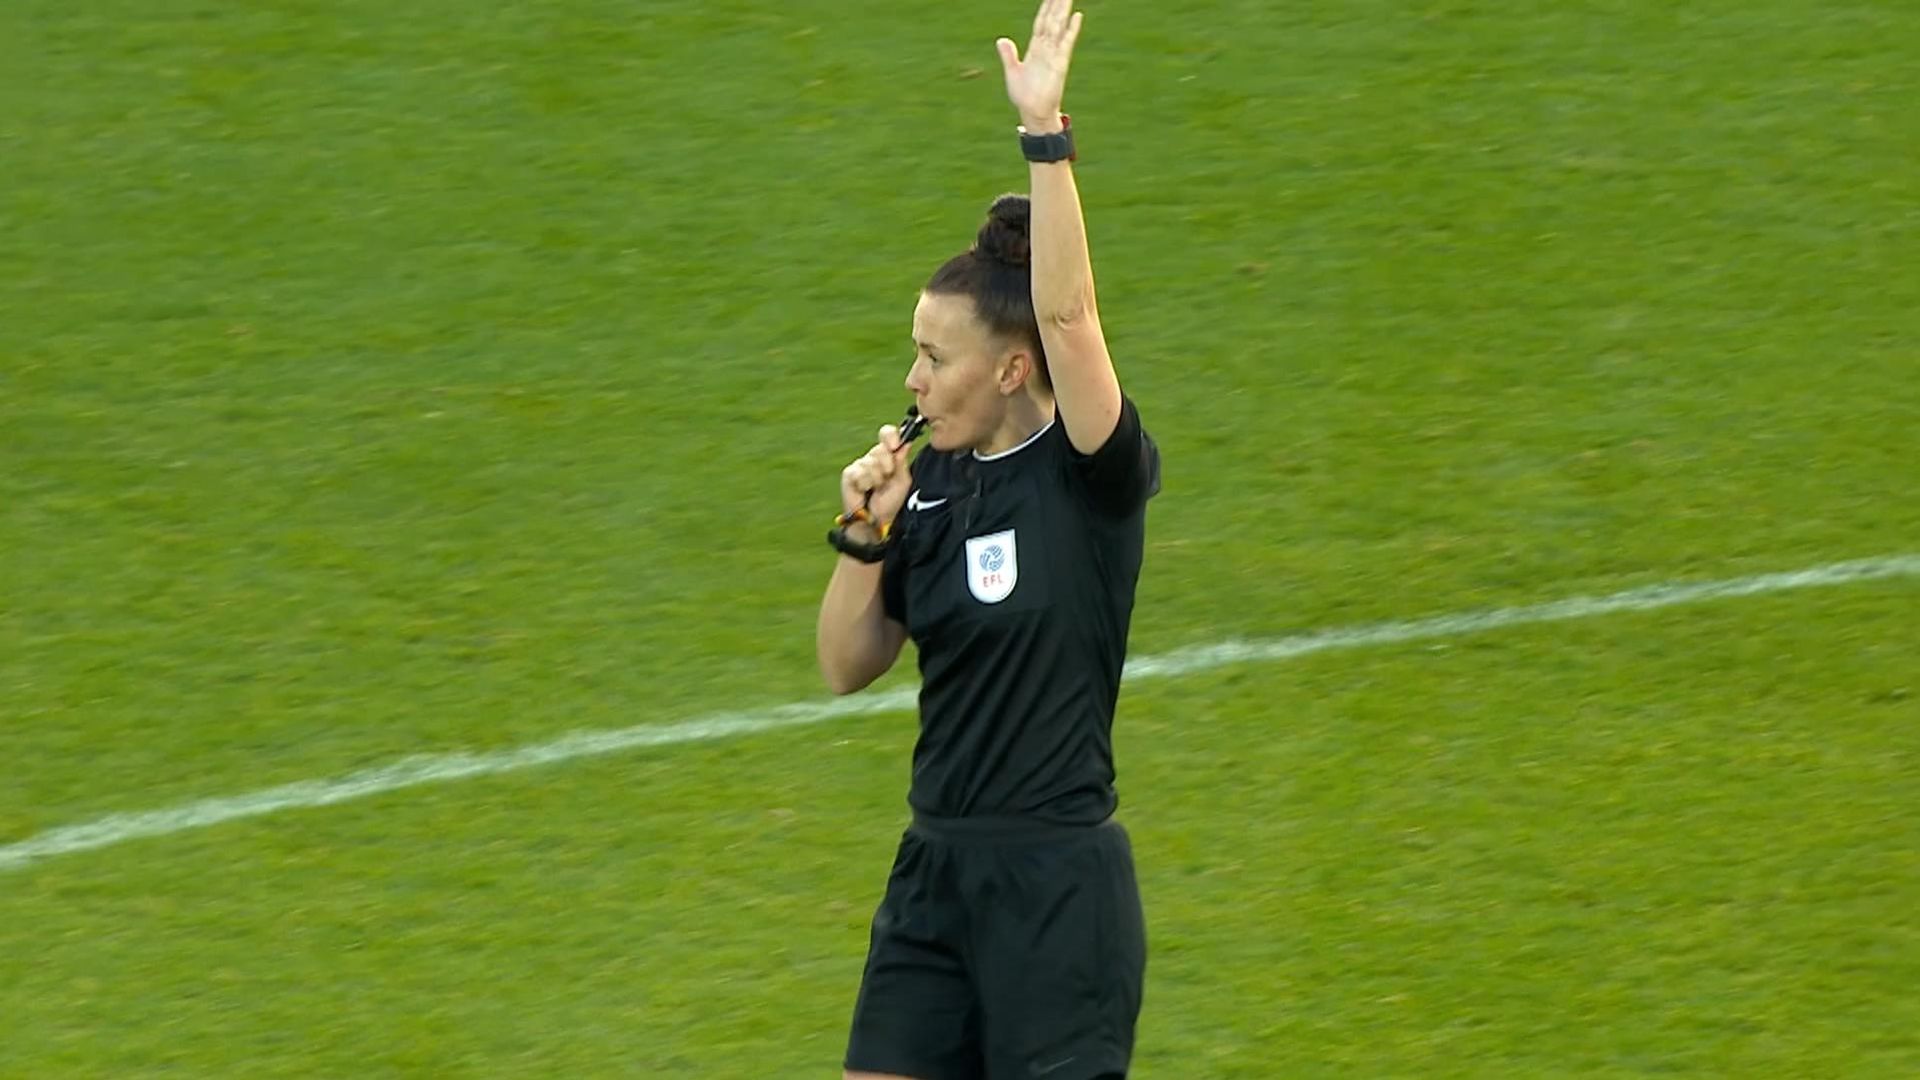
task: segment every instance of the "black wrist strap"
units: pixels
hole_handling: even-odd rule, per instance
[[[873,515],[868,506],[864,505],[854,510],[837,515],[834,520],[834,527],[827,535],[828,543],[837,550],[864,563],[877,563],[883,559],[891,526],[891,522],[881,522]],[[869,542],[857,540],[847,534],[847,527],[856,523],[865,523],[873,527],[878,536],[876,541]]]
[[[1028,161],[1038,163],[1071,162],[1077,160],[1070,116],[1061,113],[1062,128],[1060,132],[1048,134],[1031,134],[1022,126],[1018,128],[1020,143],[1023,154]]]
[[[884,558],[887,545],[884,540],[875,542],[862,542],[847,535],[846,525],[837,525],[827,533],[828,543],[838,551],[861,562],[870,564],[881,562]]]

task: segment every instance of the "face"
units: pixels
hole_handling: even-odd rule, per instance
[[[1004,421],[1009,397],[1023,385],[1031,361],[1023,350],[1009,347],[978,319],[970,296],[922,293],[912,318],[916,355],[905,381],[922,415],[930,419],[927,435],[933,448],[945,451],[984,445]]]

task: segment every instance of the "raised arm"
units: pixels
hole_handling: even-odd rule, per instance
[[[1030,165],[1032,296],[1059,414],[1072,445],[1084,455],[1098,450],[1113,432],[1121,412],[1121,391],[1100,324],[1083,214],[1070,161]],[[1003,64],[1008,95],[1028,133],[1055,134],[1063,129],[1061,106],[1072,50],[1082,25],[1082,15],[1072,11],[1072,0],[1042,0],[1024,61],[1013,41],[1002,37],[996,44]]]

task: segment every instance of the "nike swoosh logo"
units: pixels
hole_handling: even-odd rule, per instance
[[[921,500],[918,489],[910,493],[907,504],[910,510],[918,511],[936,508],[948,502],[947,498],[942,498],[935,500]]]

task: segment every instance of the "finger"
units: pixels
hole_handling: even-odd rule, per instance
[[[898,428],[893,425],[883,425],[878,430],[878,445],[890,455],[897,452],[900,448]]]
[[[1084,13],[1076,11],[1072,14],[1067,27],[1063,43],[1063,51],[1070,53],[1072,48],[1080,33]]]
[[[998,39],[995,44],[1005,72],[1010,76],[1016,72],[1020,64],[1017,44],[1010,39],[1002,37]]]
[[[1069,17],[1072,12],[1072,0],[1046,0],[1045,8],[1050,36],[1057,38],[1065,32]]]

